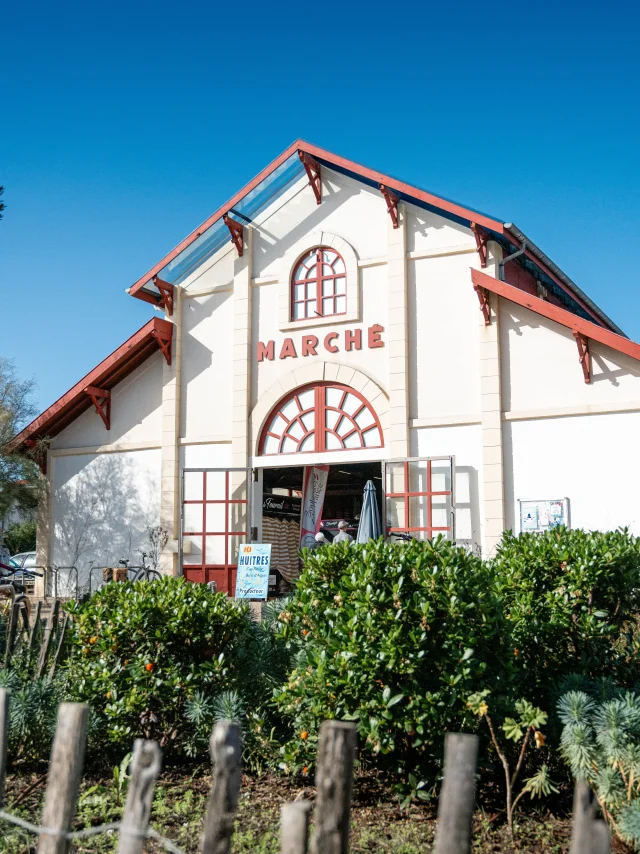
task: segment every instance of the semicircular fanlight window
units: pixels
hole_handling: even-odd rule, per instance
[[[338,384],[325,383],[298,389],[282,401],[268,418],[261,438],[260,453],[265,455],[284,454],[379,448],[383,446],[383,437],[380,422],[372,406],[361,394],[350,387]]]

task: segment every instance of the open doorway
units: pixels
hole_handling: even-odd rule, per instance
[[[261,542],[272,544],[272,565],[286,581],[291,581],[297,576],[299,568],[300,528],[304,466],[285,466],[262,469],[262,501]],[[375,487],[379,510],[382,510],[382,464],[378,462],[330,465],[323,509],[321,530],[330,541],[338,531],[338,521],[345,520],[348,525],[348,531],[355,539],[362,505],[365,484],[371,479]]]
[[[364,463],[340,464],[330,465],[322,516],[322,527],[329,535],[329,540],[336,531],[339,520],[345,520],[349,526],[349,533],[355,536],[362,506],[364,489],[367,481],[371,480],[375,487],[379,511],[382,507],[382,467],[380,462],[368,462]],[[300,517],[300,510],[304,469],[301,465],[294,467],[268,468],[263,470],[263,514],[276,515],[280,512],[287,518]]]

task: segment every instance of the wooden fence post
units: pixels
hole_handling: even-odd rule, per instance
[[[233,828],[234,814],[237,808],[241,781],[241,732],[238,724],[227,721],[219,721],[214,727],[210,743],[211,757],[213,766],[211,791],[209,797],[204,823],[202,846],[202,854],[229,854]]]
[[[594,815],[594,806],[591,789],[585,780],[577,780],[574,790],[571,847],[570,850],[571,854],[584,854],[590,850],[591,838],[591,827]]]
[[[72,703],[64,703],[59,706],[56,730],[52,747],[41,826],[57,831],[56,834],[41,834],[38,842],[37,854],[66,854],[68,847],[68,841],[63,834],[69,831],[74,816],[81,777],[86,743],[87,725],[89,708],[86,704]]]
[[[320,728],[320,733],[316,777],[317,799],[315,815],[315,830],[313,835],[311,849],[314,854],[347,854],[349,845],[349,835],[350,813],[353,778],[353,768],[357,745],[357,732],[355,724],[331,720],[324,722]]]
[[[33,646],[36,635],[40,626],[40,617],[42,606],[42,601],[38,600],[35,613],[34,618],[29,635],[27,649],[27,666],[30,665]]]
[[[134,745],[134,749],[125,807],[120,828],[118,854],[142,854],[144,847],[150,819],[155,783],[161,767],[161,750],[156,742],[136,738]]]
[[[64,619],[59,634],[58,643],[56,649],[49,672],[49,677],[51,680],[54,676],[64,641],[66,631],[69,619],[69,615],[65,613]]]
[[[59,610],[60,606],[60,602],[57,598],[54,603],[51,615],[48,622],[45,626],[45,628],[36,669],[36,678],[40,678],[43,675],[53,638],[53,634],[58,623]]]
[[[307,854],[309,820],[311,806],[309,802],[301,801],[286,804],[281,807],[280,832],[280,854]]]
[[[448,733],[445,738],[444,779],[439,799],[436,837],[434,850],[435,854],[468,854],[471,850],[472,821],[474,808],[475,786],[475,777],[479,740],[477,735]]]
[[[605,822],[600,820],[595,820],[596,802],[589,784],[583,780],[577,780],[574,791],[572,831],[570,854],[607,854],[610,850],[610,839],[609,830]]]
[[[23,626],[25,633],[27,640],[30,632],[29,617],[29,609],[26,597],[23,597],[22,602],[21,615],[22,613]]]
[[[8,690],[4,688],[0,688],[0,808],[2,808],[4,801],[4,790],[6,770],[7,750],[7,745],[9,734],[9,694]]]
[[[16,636],[19,619],[19,610],[20,606],[15,599],[11,605],[9,616],[9,621],[6,633],[6,642],[4,662],[5,669],[9,667],[10,663]]]
[[[609,854],[611,848],[609,828],[604,820],[595,820],[592,824],[592,833],[591,854]]]

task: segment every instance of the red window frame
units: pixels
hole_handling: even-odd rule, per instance
[[[384,437],[380,421],[373,407],[365,397],[354,389],[343,384],[328,381],[300,387],[282,399],[270,413],[265,422],[259,442],[259,454],[272,456],[276,454],[265,454],[264,448],[268,435],[279,440],[278,454],[307,453],[320,453],[328,451],[349,450],[366,450],[384,447]],[[334,430],[327,428],[325,414],[327,410],[338,411],[352,423],[352,430],[341,436]],[[326,404],[326,388],[337,389],[343,393],[338,407]],[[359,400],[361,405],[351,416],[342,409],[346,400],[347,394],[351,394]],[[375,423],[363,429],[359,427],[355,419],[365,408],[372,416]],[[269,428],[278,413],[288,423],[280,436],[270,431]],[[364,434],[375,427],[379,430],[380,444],[366,446]],[[314,390],[314,406],[304,409],[298,396],[311,389]],[[291,419],[282,414],[282,410],[291,400],[295,400],[299,410]],[[344,441],[355,433],[359,435],[361,444],[359,448],[344,448]],[[312,432],[314,433],[314,448],[309,451],[298,451],[299,447]],[[326,433],[334,434],[341,444],[342,448],[326,448]],[[315,413],[314,430],[308,431],[301,417],[311,412]],[[296,422],[300,424],[303,434],[300,438],[289,435],[288,430]],[[295,451],[286,452],[282,450],[287,437],[298,443]],[[341,422],[337,421],[335,427]],[[323,428],[318,430],[319,425]]]
[[[234,505],[246,505],[245,517],[248,525],[248,498],[236,499],[231,497],[231,474],[241,471],[246,474],[245,470],[221,469],[184,469],[182,474],[202,474],[202,499],[183,499],[183,505],[202,505],[202,530],[196,531],[182,530],[182,537],[200,537],[202,545],[202,560],[200,564],[186,564],[182,561],[183,575],[187,581],[201,583],[216,581],[218,590],[231,596],[235,595],[235,586],[237,570],[236,554],[230,554],[231,549],[230,538],[235,537],[244,538],[245,543],[248,539],[248,530],[236,531],[229,529],[230,508]],[[224,536],[224,562],[220,564],[208,563],[206,559],[207,540],[209,536]],[[207,475],[211,472],[224,472],[224,498],[207,498]],[[224,504],[224,530],[207,530],[207,505]],[[247,496],[249,487],[247,480]]]
[[[405,519],[406,525],[401,527],[391,527],[387,525],[386,512],[385,506],[385,523],[387,535],[394,533],[426,532],[426,539],[432,539],[435,534],[449,532],[454,539],[453,516],[450,516],[450,524],[446,526],[434,526],[432,500],[434,496],[449,496],[452,509],[453,507],[453,488],[455,473],[454,457],[439,457],[437,458],[411,458],[404,460],[396,460],[385,463],[384,480],[384,487],[385,505],[388,499],[400,499],[404,500]],[[432,463],[442,462],[445,460],[450,460],[450,472],[451,482],[449,490],[432,490]],[[426,463],[426,491],[410,491],[410,474],[409,463]],[[388,472],[387,465],[404,465],[404,490],[395,493],[387,492],[387,478]],[[409,524],[411,522],[410,511],[411,506],[410,499],[421,497],[426,498],[427,526],[413,526]]]
[[[298,258],[294,266],[291,279],[290,302],[290,321],[302,321],[314,316],[308,313],[309,303],[314,302],[316,306],[314,314],[320,317],[338,316],[346,313],[346,265],[343,258],[335,249],[325,246],[318,246],[307,251]],[[296,278],[299,266],[314,253],[316,253],[316,275],[308,278]],[[341,272],[324,275],[322,271],[324,265],[329,264],[333,270],[337,261],[341,261],[345,269]],[[334,282],[333,294],[322,295],[324,282]],[[345,297],[345,311],[336,311],[338,297]],[[300,299],[296,299],[296,286],[304,286],[304,296]],[[336,292],[336,282],[339,278],[344,280],[344,291]],[[322,255],[325,251],[336,257],[330,262],[324,261]],[[332,311],[324,312],[324,301],[332,300]],[[298,304],[303,306],[303,315],[296,318],[295,308]]]

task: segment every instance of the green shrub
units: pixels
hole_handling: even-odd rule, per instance
[[[280,716],[271,701],[274,690],[285,682],[291,665],[291,653],[285,641],[277,637],[278,618],[283,605],[283,600],[263,603],[261,621],[250,621],[229,663],[227,689],[216,695],[199,691],[184,705],[187,719],[195,725],[193,736],[187,745],[191,755],[207,753],[211,728],[219,719],[235,720],[243,726],[243,766],[254,772],[259,773],[277,764],[280,744],[285,733]]]
[[[474,715],[465,707],[468,696],[488,684],[501,691],[500,664],[505,625],[489,571],[480,559],[440,538],[430,542],[414,541],[407,545],[372,542],[364,546],[336,544],[305,554],[305,566],[292,600],[280,616],[282,636],[298,651],[295,665],[284,688],[276,694],[276,704],[294,731],[283,750],[285,770],[296,772],[308,768],[314,761],[319,726],[325,718],[357,720],[362,757],[407,782],[425,798],[425,774],[440,758],[443,733],[469,725]]]
[[[511,651],[519,685],[517,692],[545,704],[550,688],[568,673],[576,672],[584,676],[608,676],[623,680],[634,679],[638,668],[633,659],[639,647],[635,633],[635,621],[640,599],[640,540],[624,530],[612,532],[591,532],[558,528],[543,534],[524,533],[517,537],[506,533],[491,566],[509,625]]]
[[[59,678],[51,680],[47,677],[35,679],[27,671],[14,669],[8,670],[2,668],[0,672],[0,687],[5,688],[10,692],[10,705],[8,741],[8,757],[10,762],[21,760],[44,759],[48,757],[50,750],[56,723],[58,704],[64,700],[64,680]]]
[[[87,602],[73,607],[72,652],[68,664],[69,691],[74,699],[88,702],[97,717],[99,738],[121,749],[129,748],[135,736],[156,739],[165,750],[194,754],[208,740],[210,721],[203,722],[200,728],[185,715],[189,704],[197,697],[214,697],[231,684],[231,662],[250,626],[247,606],[238,604],[221,593],[212,593],[206,585],[188,584],[181,579],[166,577],[154,582],[110,583],[99,591]]]
[[[561,751],[576,778],[586,779],[594,791],[605,818],[617,834],[629,844],[640,846],[640,696],[619,689],[614,691],[614,696],[602,702],[595,699],[584,691],[572,691],[565,694],[558,703],[558,712],[564,727],[562,734]]]

